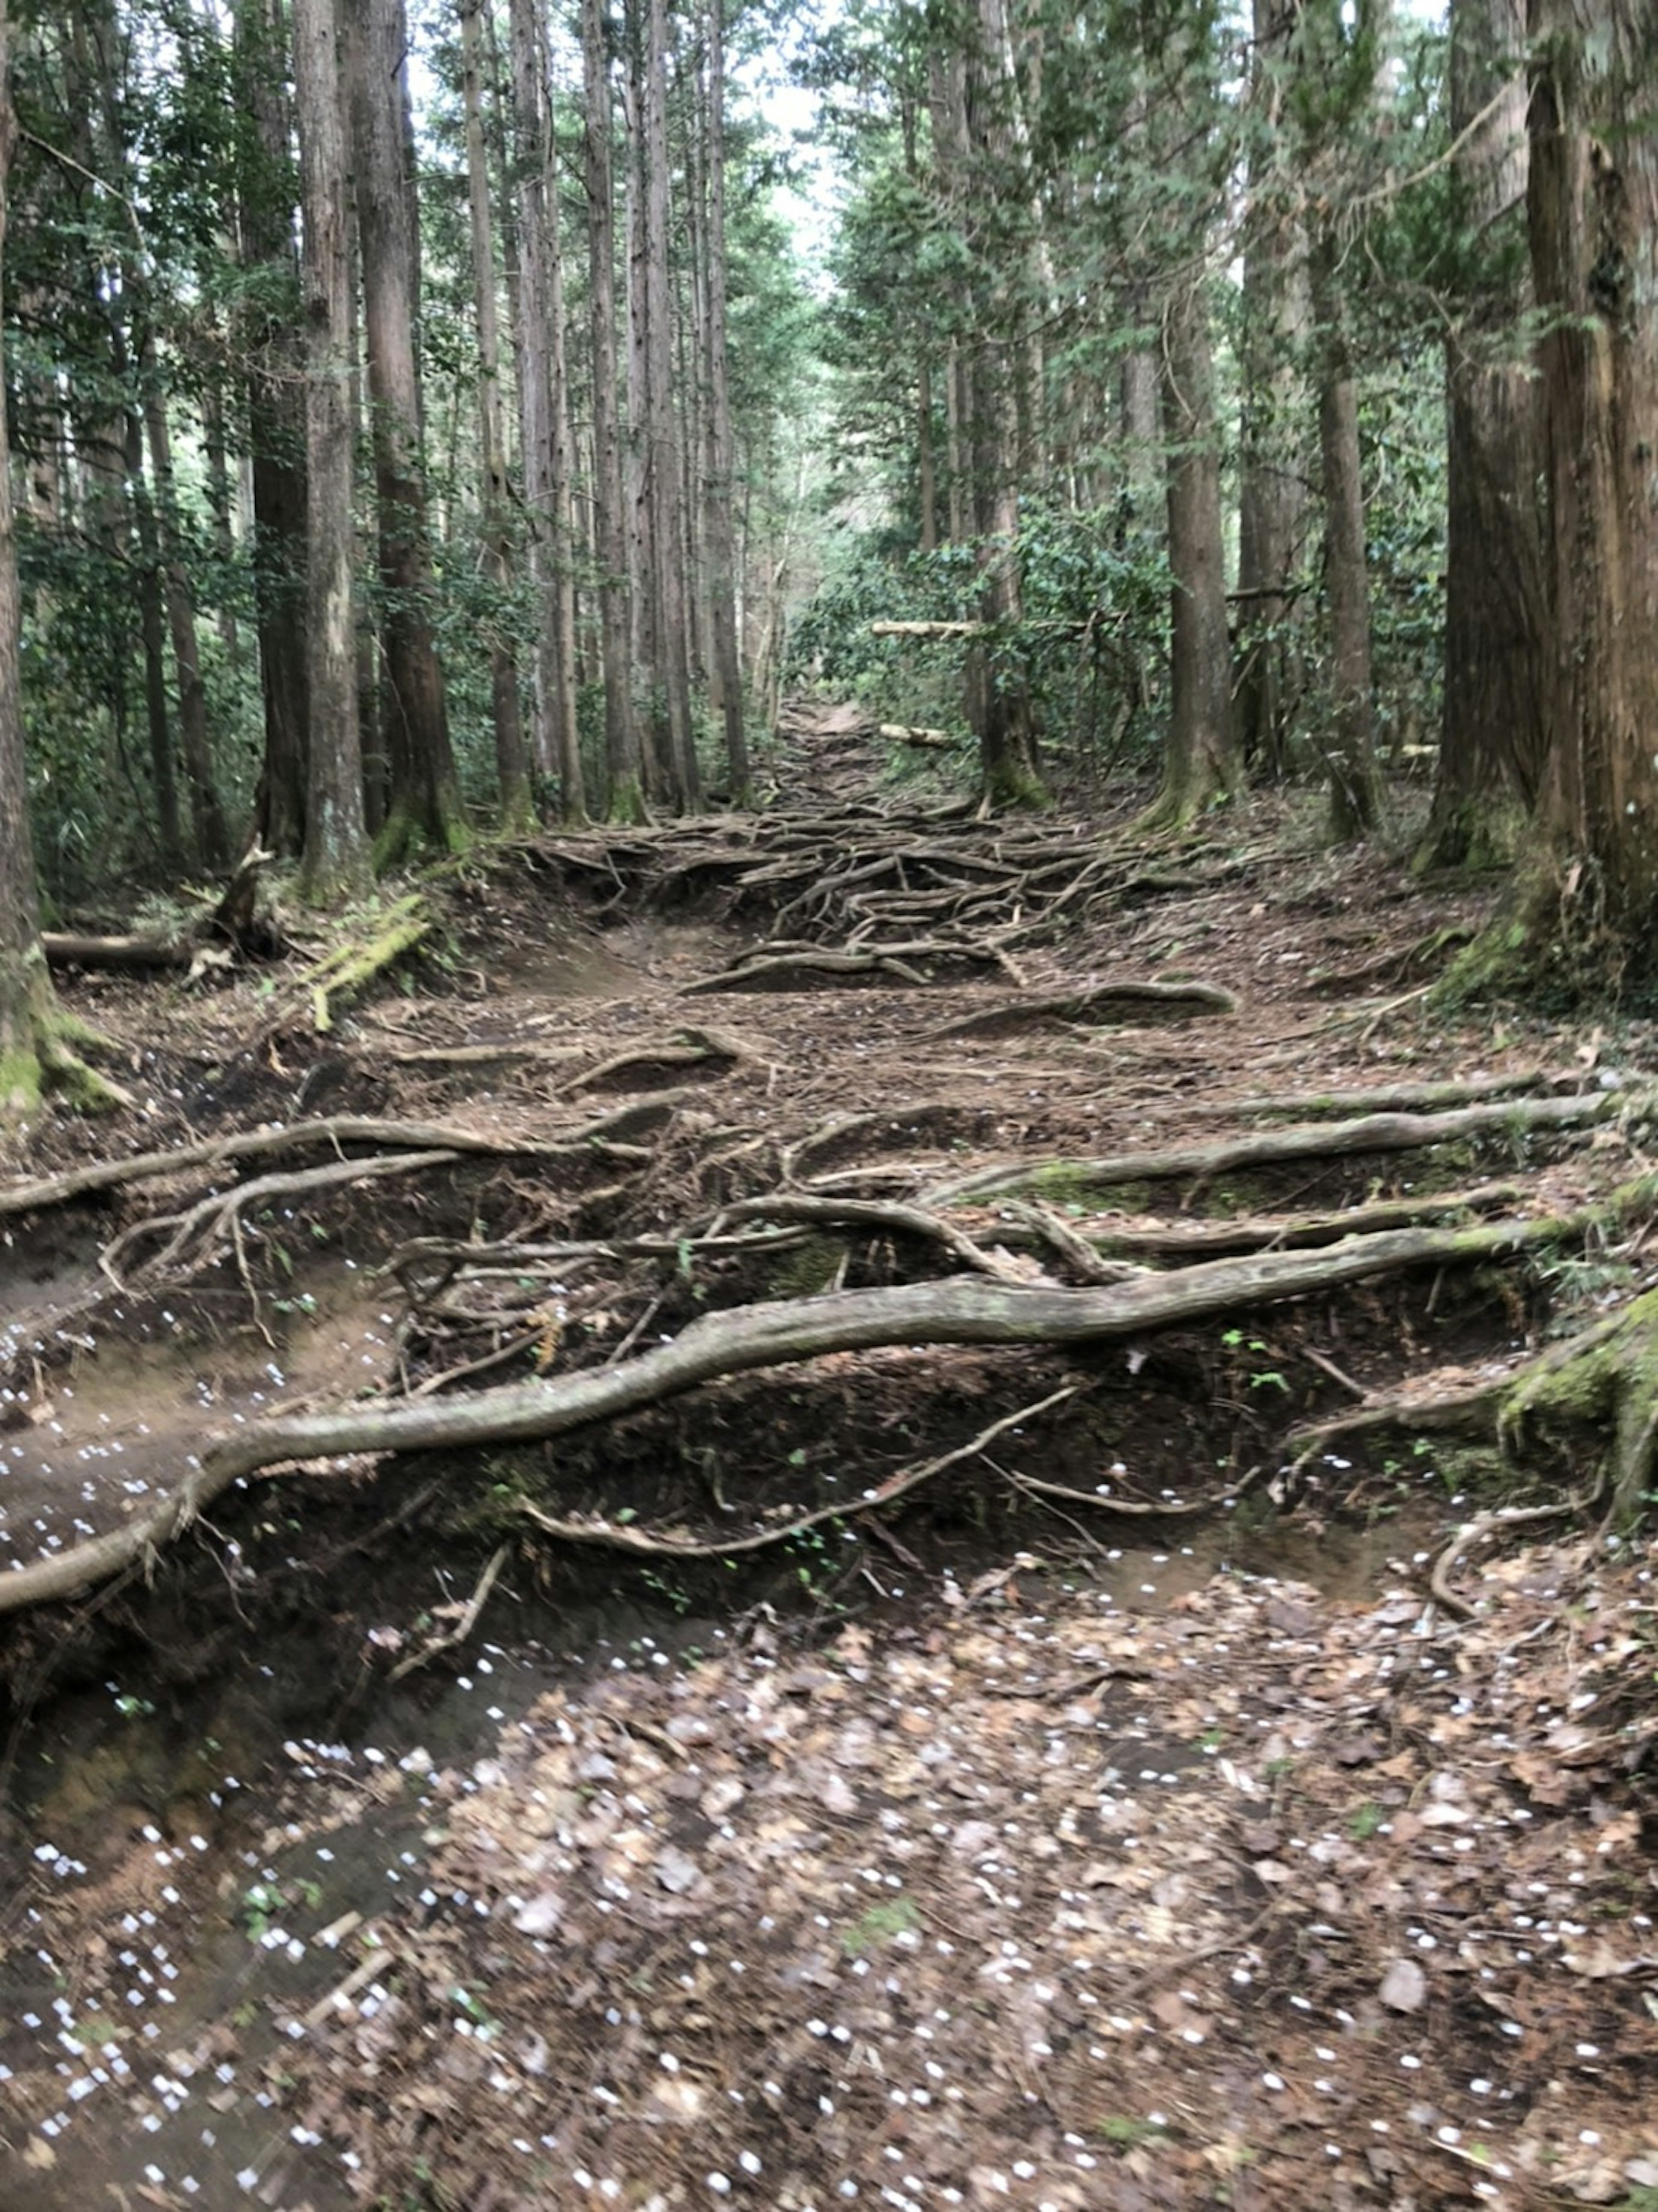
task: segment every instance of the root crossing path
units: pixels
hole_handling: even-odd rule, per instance
[[[38,1640],[64,1606],[143,1612],[173,1588],[257,1621],[302,1528],[325,1551],[364,1510],[446,1555],[445,1605],[376,1630],[367,1668],[434,1681],[595,1572],[698,1614],[739,1585],[752,1633],[702,1665],[549,1684],[481,1768],[418,1768],[434,1906],[354,1908],[331,1985],[269,1994],[296,2137],[262,2168],[267,2202],[396,2201],[434,2172],[454,2204],[935,2202],[1186,2205],[1262,2191],[1301,2204],[1606,2202],[1658,2184],[1637,2080],[1653,2052],[1644,1771],[1654,1721],[1640,1547],[1658,1413],[1647,1262],[1658,1069],[1637,1030],[1608,1040],[1432,1010],[1432,963],[1476,915],[1466,896],[1408,887],[1384,856],[1329,856],[1277,801],[1153,849],[1114,818],[981,816],[946,792],[883,782],[875,733],[848,711],[802,705],[786,718],[774,805],[756,815],[538,836],[430,888],[422,966],[316,1033],[303,991],[148,978],[97,988],[137,1078],[130,1125],[22,1163],[0,1191],[15,1289],[3,1334],[9,1462],[0,1607]],[[191,2103],[97,2068],[85,2053],[22,2066],[14,2203],[113,2108],[171,2130]],[[86,1864],[67,1866],[26,1908],[50,1943],[87,1940]],[[276,1795],[295,1837],[324,1832],[325,1767],[302,1757]],[[98,1953],[85,1986],[112,2004],[117,1960]]]

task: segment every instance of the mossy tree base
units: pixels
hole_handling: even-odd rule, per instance
[[[121,1086],[96,1072],[76,1048],[95,1048],[106,1042],[97,1031],[61,1006],[52,987],[43,949],[38,939],[27,953],[0,966],[0,1125],[27,1116],[51,1093],[80,1111],[103,1111],[131,1105],[132,1098]]]

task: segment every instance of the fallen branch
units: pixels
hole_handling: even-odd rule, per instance
[[[1412,1230],[1348,1241],[1327,1250],[1222,1260],[1166,1275],[1141,1275],[1122,1285],[1076,1289],[1017,1285],[969,1274],[938,1282],[862,1290],[711,1314],[691,1324],[676,1339],[621,1365],[508,1384],[460,1399],[355,1406],[254,1423],[218,1437],[174,1490],[130,1523],[0,1577],[0,1613],[70,1595],[142,1560],[174,1537],[231,1483],[282,1462],[544,1439],[641,1409],[717,1378],[848,1351],[952,1344],[1063,1346],[1129,1336],[1335,1287],[1412,1267],[1457,1265],[1504,1257],[1571,1237],[1605,1218],[1604,1207],[1567,1216],[1442,1231]],[[1653,1196],[1649,1182],[1625,1195],[1628,1204]]]

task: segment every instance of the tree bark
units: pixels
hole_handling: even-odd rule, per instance
[[[144,423],[159,514],[158,546],[161,580],[177,683],[179,727],[191,809],[196,857],[210,869],[222,869],[230,862],[230,836],[216,789],[194,605],[177,543],[178,522],[170,439],[164,398],[157,386],[153,345],[146,342]]]
[[[1303,679],[1296,603],[1289,590],[1304,550],[1309,462],[1303,426],[1307,380],[1303,360],[1311,323],[1304,232],[1291,206],[1280,138],[1281,82],[1293,20],[1278,0],[1254,0],[1253,94],[1261,108],[1260,140],[1251,157],[1249,225],[1243,269],[1238,589],[1245,611],[1237,686],[1239,732],[1243,760],[1257,771],[1275,778],[1288,773],[1290,729]]]
[[[466,832],[449,733],[444,679],[434,635],[434,586],[428,538],[419,380],[415,341],[418,243],[405,118],[404,73],[409,41],[404,0],[343,0],[352,127],[352,155],[361,254],[365,338],[378,521],[379,568],[383,596],[381,718],[391,778],[390,812],[380,842],[388,860],[422,838],[447,851],[465,844]]]
[[[690,713],[681,457],[672,401],[674,375],[673,328],[668,263],[670,158],[666,70],[667,21],[665,0],[645,0],[645,42],[641,147],[644,182],[646,356],[648,495],[653,507],[653,579],[655,599],[656,683],[664,700],[667,762],[675,805],[683,811],[695,811],[701,801]]]
[[[283,858],[300,854],[305,834],[309,738],[307,693],[305,425],[295,319],[273,303],[247,308],[247,431],[252,464],[254,580],[264,732],[264,758],[258,805],[258,835],[263,846]],[[240,0],[235,21],[237,83],[251,113],[252,130],[241,134],[236,187],[241,267],[263,273],[264,288],[298,301],[291,142],[293,125],[286,44],[277,0]]]
[[[723,0],[708,0],[707,116],[706,332],[708,405],[708,476],[706,535],[714,663],[723,723],[730,800],[738,806],[750,803],[750,778],[736,621],[732,503],[733,447],[727,352]]]
[[[489,631],[491,708],[501,825],[508,833],[527,831],[536,821],[519,703],[517,662],[510,640],[506,602],[512,585],[508,490],[501,396],[501,365],[491,191],[483,131],[479,13],[483,0],[459,0],[463,59],[462,86],[478,358],[478,429],[483,473],[482,558],[484,577],[498,599]]]
[[[1176,827],[1236,787],[1240,772],[1232,708],[1219,461],[1207,311],[1199,281],[1188,281],[1177,291],[1168,309],[1163,349],[1163,418],[1168,449],[1167,503],[1171,595],[1170,708],[1163,788],[1153,813],[1159,823]]]
[[[1626,981],[1651,981],[1658,962],[1658,507],[1652,492],[1658,441],[1658,135],[1652,128],[1653,84],[1658,82],[1658,18],[1645,0],[1531,0],[1528,24],[1533,64],[1528,216],[1535,294],[1550,325],[1540,350],[1550,532],[1547,555],[1550,619],[1546,713],[1551,746],[1545,825],[1565,884],[1569,918],[1597,924]]]
[[[631,624],[622,453],[618,419],[615,224],[611,143],[613,113],[604,0],[582,0],[581,23],[584,74],[584,159],[587,209],[588,279],[593,433],[593,530],[605,723],[608,810],[613,818],[636,819],[644,803],[643,762],[631,685]]]
[[[535,750],[542,771],[559,779],[561,811],[568,820],[585,817],[586,799],[577,726],[572,628],[567,622],[573,551],[561,513],[556,383],[552,355],[559,319],[555,210],[550,202],[551,147],[543,45],[535,0],[511,0],[511,48],[514,93],[516,203],[520,297],[518,362],[525,498],[528,515],[531,572],[535,589]]]
[[[1447,340],[1448,526],[1443,717],[1433,813],[1418,863],[1445,866],[1506,856],[1513,844],[1511,816],[1533,807],[1543,775],[1546,603],[1539,486],[1542,461],[1538,387],[1521,349],[1520,323],[1529,304],[1529,285],[1512,276]],[[1456,0],[1451,10],[1450,90],[1459,219],[1487,259],[1511,241],[1510,222],[1523,219],[1527,183],[1525,0]],[[1493,348],[1507,343],[1509,358],[1491,358]]]
[[[1331,725],[1321,747],[1329,776],[1331,832],[1339,842],[1362,837],[1378,827],[1382,816],[1381,784],[1375,757],[1369,584],[1356,379],[1340,289],[1337,240],[1327,228],[1314,248],[1312,284],[1320,352],[1320,452],[1324,511],[1326,583],[1331,634]]]
[[[303,890],[313,904],[328,905],[366,890],[369,871],[364,822],[353,605],[354,471],[349,240],[346,198],[348,163],[340,29],[334,0],[293,0],[296,100],[300,117],[305,323],[307,519],[307,665],[309,746]]]

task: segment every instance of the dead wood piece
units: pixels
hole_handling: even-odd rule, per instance
[[[1414,1267],[1456,1265],[1511,1256],[1579,1233],[1603,1215],[1592,1210],[1571,1217],[1446,1231],[1409,1230],[1350,1240],[1328,1250],[1217,1261],[1167,1275],[1144,1275],[1121,1285],[1078,1289],[1017,1285],[969,1273],[938,1282],[841,1292],[707,1315],[674,1339],[619,1365],[504,1385],[457,1399],[353,1405],[253,1423],[216,1439],[174,1488],[148,1510],[106,1533],[0,1577],[0,1613],[64,1598],[152,1557],[234,1481],[283,1463],[545,1439],[676,1396],[717,1377],[880,1346],[1076,1345],[1131,1336],[1210,1317],[1238,1306],[1265,1305]]]
[[[49,963],[56,967],[76,967],[128,973],[189,969],[200,947],[186,939],[173,939],[134,935],[99,936],[53,932],[42,933],[41,943]]]
[[[443,1654],[465,1644],[472,1633],[504,1565],[510,1547],[502,1543],[492,1555],[470,1598],[462,1604],[434,1607],[434,1618],[453,1615],[453,1625],[445,1633],[403,1658],[391,1670],[387,1680],[396,1683]]]
[[[1434,1560],[1428,1583],[1434,1600],[1446,1611],[1461,1619],[1475,1619],[1478,1608],[1461,1597],[1450,1586],[1450,1576],[1458,1564],[1479,1542],[1509,1528],[1527,1525],[1586,1511],[1592,1501],[1581,1501],[1574,1497],[1530,1508],[1501,1508],[1481,1512],[1456,1533]]]
[[[771,1527],[741,1536],[704,1541],[652,1534],[629,1524],[591,1520],[560,1520],[526,1501],[519,1501],[519,1512],[543,1531],[568,1541],[601,1545],[647,1555],[686,1558],[720,1558],[773,1547],[828,1522],[851,1520],[892,1502],[950,1468],[981,1453],[1007,1431],[1023,1426],[1076,1395],[1081,1385],[1065,1385],[1031,1405],[999,1419],[967,1443],[926,1462],[902,1469],[853,1504],[843,1499]]]
[[[1237,1011],[1236,996],[1221,987],[1204,982],[1162,982],[1148,981],[1115,982],[1078,993],[1055,993],[1028,997],[959,1017],[929,1031],[931,1036],[985,1033],[1033,1026],[1048,1020],[1082,1023],[1133,1022],[1151,1019],[1180,1020]]]
[[[878,726],[877,734],[886,741],[902,744],[913,749],[939,750],[954,750],[968,742],[966,738],[958,738],[945,730],[920,726],[883,724]]]
[[[1301,1124],[1216,1143],[1084,1160],[1056,1159],[990,1167],[955,1181],[933,1186],[918,1194],[918,1202],[931,1207],[1016,1189],[1049,1178],[1065,1177],[1088,1187],[1104,1189],[1122,1182],[1204,1176],[1293,1159],[1333,1158],[1421,1148],[1488,1133],[1521,1133],[1585,1126],[1624,1116],[1637,1121],[1652,1114],[1658,1094],[1600,1091],[1559,1098],[1526,1099],[1479,1104],[1442,1115],[1377,1114],[1333,1124]]]
[[[870,635],[877,637],[944,638],[969,638],[982,635],[989,625],[979,621],[889,620],[874,622],[870,624]]]

